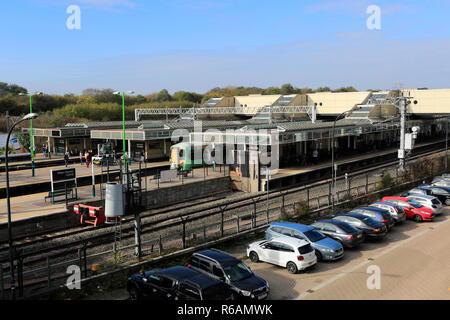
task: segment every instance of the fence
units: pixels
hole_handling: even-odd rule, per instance
[[[62,252],[39,257],[25,261],[18,256],[18,263],[17,268],[20,272],[19,296],[23,296],[23,287],[35,290],[56,287],[64,284],[68,277],[67,267],[76,264],[81,272],[81,278],[87,278],[97,273],[87,266],[102,265],[102,271],[113,270],[123,262],[146,256],[150,258],[178,249],[190,247],[229,235],[239,235],[246,231],[263,227],[280,217],[284,212],[293,217],[298,216],[301,206],[311,209],[313,214],[321,216],[324,211],[328,215],[332,199],[330,181],[290,192],[284,191],[266,196],[262,195],[247,204],[231,208],[226,205],[220,206],[218,212],[194,218],[179,217],[178,220],[164,226],[148,226],[140,231],[139,244],[135,244],[134,234],[123,240],[116,252],[111,251],[114,234],[111,234],[111,243],[95,248],[88,248],[87,243],[75,250],[66,253]],[[336,208],[349,203],[350,199],[356,199],[390,189],[378,191],[380,184],[380,177],[388,173],[392,173],[394,184],[404,187],[413,185],[436,174],[432,165],[425,174],[414,178],[414,172],[410,167],[405,174],[400,174],[395,168],[387,169],[377,169],[371,176],[367,173],[347,178],[338,179],[336,183]],[[9,271],[5,275],[5,268],[0,264],[0,295],[3,299],[10,288],[4,285],[10,278]]]

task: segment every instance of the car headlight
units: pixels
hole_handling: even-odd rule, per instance
[[[324,252],[326,252],[330,253],[335,252],[331,249],[323,248],[325,249],[320,249]]]
[[[427,215],[430,215],[430,213],[423,211],[420,212]]]
[[[240,290],[240,293],[244,296],[250,296],[251,295],[251,291]]]

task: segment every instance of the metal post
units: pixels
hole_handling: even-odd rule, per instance
[[[365,185],[365,192],[367,195],[368,191],[368,173],[366,173],[365,176],[366,180]]]
[[[91,166],[92,176],[92,197],[96,198],[95,197],[95,177],[94,168],[94,164],[92,161],[92,168]]]
[[[203,226],[203,238],[206,243],[206,228],[204,224]]]
[[[266,168],[266,187],[267,195],[266,206],[266,210],[267,218],[269,215],[269,180],[270,176],[269,175],[269,170],[267,166]],[[268,218],[267,219],[268,221]]]
[[[137,211],[135,214],[134,226],[135,228],[135,243],[136,247],[135,248],[135,254],[139,259],[141,256],[141,234],[140,236],[141,230],[141,222],[140,215]]]
[[[236,224],[237,232],[239,235],[240,230],[239,229],[239,216],[236,216]]]
[[[158,248],[159,246],[159,254],[161,254],[163,250],[162,237],[163,236],[159,235]]]
[[[46,257],[47,267],[47,276],[48,288],[52,287],[51,286],[51,271],[50,260],[49,256]]]
[[[182,222],[182,241],[183,249],[187,248],[186,247],[185,237],[186,233],[185,226],[185,219],[181,218]]]
[[[220,232],[222,238],[224,234],[224,214],[223,209],[224,208],[220,207],[221,213],[221,217]]]
[[[444,169],[445,167],[445,173],[448,173],[448,129],[448,124],[450,119],[448,116],[446,119],[446,147],[445,160],[445,164]]]
[[[3,266],[4,265],[0,264],[0,287],[1,295],[0,295],[2,300],[6,299],[5,298],[4,289],[4,285],[3,270]]]
[[[400,142],[399,166],[401,170],[405,170],[405,140],[406,120],[406,110],[405,99],[401,98],[399,102],[400,103],[401,121]]]
[[[309,208],[310,198],[310,190],[308,187],[306,191],[307,191],[307,202],[306,204]]]
[[[83,268],[82,262],[82,258],[81,249],[78,249],[78,264],[80,271],[81,272]]]

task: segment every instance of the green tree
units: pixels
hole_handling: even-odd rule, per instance
[[[159,102],[172,101],[173,99],[172,97],[166,89],[162,89],[156,96],[152,101],[155,102]]]
[[[282,86],[280,90],[281,94],[286,95],[294,93],[295,90],[294,87],[290,84],[289,83],[287,84],[282,85]]]

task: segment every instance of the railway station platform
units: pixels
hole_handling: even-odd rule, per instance
[[[35,193],[38,191],[50,191],[50,174],[52,169],[65,169],[66,165],[58,165],[56,166],[40,168],[35,168],[35,176],[33,177],[30,169],[9,172],[10,192],[11,197]],[[92,163],[87,169],[86,164],[72,163],[67,166],[67,168],[75,168],[79,187],[80,186],[91,184],[92,180]],[[166,160],[161,162],[153,162],[141,166],[143,170],[150,173],[159,170],[166,170],[169,168],[169,164]],[[0,174],[0,199],[5,198],[6,194],[5,186],[6,184],[6,176],[4,172]],[[96,183],[101,180],[102,171],[101,167],[94,165],[94,172]],[[137,170],[139,167],[139,163],[132,163],[131,170]],[[110,170],[119,170],[119,165],[110,166]],[[104,173],[106,172],[106,168],[104,168]]]
[[[24,237],[44,232],[63,229],[67,227],[79,224],[79,218],[73,211],[73,204],[104,205],[105,193],[105,184],[101,185],[104,193],[100,193],[101,186],[97,183],[95,197],[92,196],[92,186],[77,187],[78,200],[69,200],[66,208],[65,196],[59,196],[54,205],[48,200],[43,200],[49,192],[42,192],[14,197],[11,198],[11,216],[15,235]],[[193,199],[231,192],[231,187],[228,168],[218,166],[214,172],[212,168],[200,168],[193,170],[186,176],[176,178],[165,182],[158,180],[156,174],[142,179],[142,203],[146,210],[174,204]],[[0,241],[7,239],[7,208],[6,199],[0,199]]]

